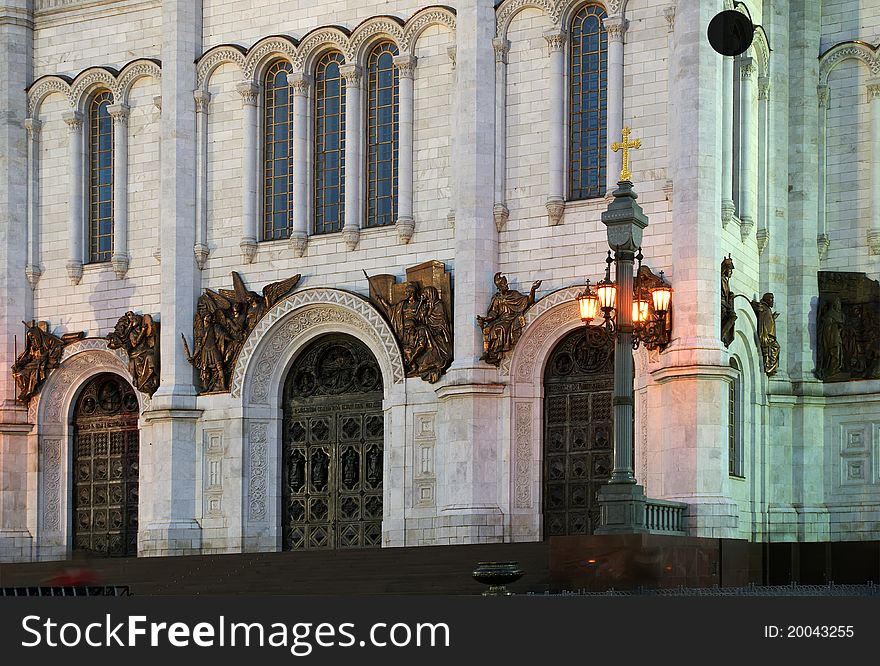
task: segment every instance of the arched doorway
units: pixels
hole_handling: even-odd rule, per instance
[[[381,539],[384,423],[382,410],[383,378],[376,359],[366,346],[351,336],[336,334],[319,338],[308,345],[295,362],[285,381],[283,401],[283,455],[282,468],[283,508],[283,550],[381,547]]]
[[[74,429],[73,547],[100,556],[133,556],[137,554],[139,456],[138,399],[131,385],[116,374],[101,374],[90,380],[83,389],[77,401],[74,413]]]
[[[613,464],[612,436],[613,430],[613,347],[603,333],[594,330],[579,328],[562,339],[552,351],[544,372],[543,503],[544,538],[555,536],[592,534],[599,522],[598,490],[610,477]]]

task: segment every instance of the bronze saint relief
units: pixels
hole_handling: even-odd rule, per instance
[[[757,318],[758,326],[758,341],[762,354],[765,373],[770,376],[777,371],[779,363],[780,347],[776,337],[776,319],[780,313],[773,311],[774,297],[773,293],[765,293],[760,301],[750,300],[751,304]]]
[[[539,280],[534,282],[528,295],[509,288],[507,278],[499,271],[494,277],[494,282],[498,290],[493,296],[486,316],[477,316],[477,321],[482,330],[484,343],[484,353],[480,359],[494,366],[500,365],[504,353],[513,349],[520,337],[525,326],[525,311],[535,303],[535,294],[542,282]]]
[[[302,277],[298,274],[285,280],[266,285],[260,294],[246,289],[239,273],[232,271],[234,289],[221,289],[217,292],[208,289],[199,297],[193,323],[193,348],[191,353],[185,337],[181,334],[187,359],[198,370],[202,393],[219,393],[229,391],[232,372],[239,353],[248,335],[268,310],[295,288]]]
[[[863,273],[819,271],[818,275],[819,297],[817,312],[817,347],[816,376],[823,381],[834,382],[864,379],[880,379],[880,284]]]
[[[430,261],[406,269],[407,280],[398,284],[392,275],[367,276],[370,287],[370,298],[388,320],[402,349],[406,377],[418,376],[431,383],[436,383],[451,363],[453,357],[451,318],[451,279],[443,263],[438,261]]]
[[[18,400],[27,404],[39,390],[51,371],[59,365],[65,346],[84,338],[85,332],[69,333],[59,337],[48,332],[48,323],[44,321],[36,322],[31,320],[30,324],[22,322],[26,328],[24,351],[16,355],[16,359],[11,369],[19,392]]]
[[[159,356],[160,351],[159,324],[149,314],[139,315],[129,310],[118,321],[113,331],[106,338],[109,349],[124,349],[129,357],[129,371],[134,385],[138,390],[151,396],[158,389],[160,381]]]
[[[737,318],[734,305],[735,295],[730,289],[729,281],[734,269],[734,264],[730,255],[724,258],[721,265],[721,339],[725,347],[729,347],[734,338],[735,323]]]

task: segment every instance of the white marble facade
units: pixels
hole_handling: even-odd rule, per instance
[[[71,414],[84,382],[103,371],[126,375],[127,360],[101,341],[126,309],[151,314],[162,322],[160,390],[150,399],[140,395],[139,555],[269,551],[280,548],[281,390],[287,373],[306,344],[324,334],[343,332],[371,348],[383,373],[385,428],[383,547],[541,540],[543,369],[556,343],[580,325],[573,299],[586,277],[601,278],[607,242],[600,216],[609,199],[568,200],[568,30],[579,0],[455,0],[440,8],[415,1],[149,0],[0,0],[0,293],[0,560],[57,559],[71,552]],[[824,384],[815,379],[817,270],[845,270],[880,276],[880,0],[746,0],[752,18],[765,29],[742,58],[724,59],[706,42],[706,25],[729,0],[599,0],[608,15],[608,137],[628,124],[643,146],[632,154],[635,189],[650,223],[644,234],[645,261],[675,286],[673,342],[664,352],[636,352],[635,473],[650,497],[685,502],[689,535],[769,541],[880,540],[880,380]],[[297,208],[291,239],[259,242],[261,177],[261,77],[267,63],[282,57],[302,83],[300,141],[308,142],[308,76],[317,55],[330,46],[344,53],[349,83],[357,81],[369,46],[386,37],[398,46],[401,121],[397,224],[363,229],[363,169],[348,169],[345,229],[336,234],[309,235],[310,208]],[[454,363],[437,385],[404,376],[402,357],[388,324],[368,300],[363,272],[395,274],[429,259],[443,260],[454,279]],[[205,288],[227,288],[234,269],[252,289],[300,272],[301,286],[272,309],[245,341],[229,394],[198,396],[178,336],[190,333],[197,295]],[[83,115],[90,95],[101,86],[114,95],[114,256],[107,263],[84,263],[86,242]],[[474,317],[487,311],[496,270],[524,292],[535,278],[544,281],[517,347],[497,369],[480,361],[482,338]],[[29,319],[47,320],[55,333],[86,331],[28,406],[17,403],[10,367]],[[774,292],[782,352],[779,371],[770,379],[762,371],[754,313],[738,298],[736,335],[728,349],[720,341],[719,265],[729,253],[737,266],[730,286],[750,298]],[[728,474],[728,385],[739,381],[738,433],[743,449],[742,477]],[[363,126],[349,121],[346,136],[354,165]],[[607,150],[608,188],[614,187],[621,155]],[[295,181],[297,200],[310,200],[311,175]],[[296,173],[313,173],[304,150]]]

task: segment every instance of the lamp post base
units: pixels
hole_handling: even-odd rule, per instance
[[[597,535],[620,534],[640,534],[649,532],[646,525],[646,498],[643,486],[635,484],[606,484],[600,488],[598,496],[600,508],[600,525],[593,533]]]

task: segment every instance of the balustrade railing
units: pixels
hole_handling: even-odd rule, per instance
[[[646,517],[646,523],[649,533],[658,534],[685,535],[684,522],[684,515],[687,505],[683,503],[648,498],[645,505]]]

